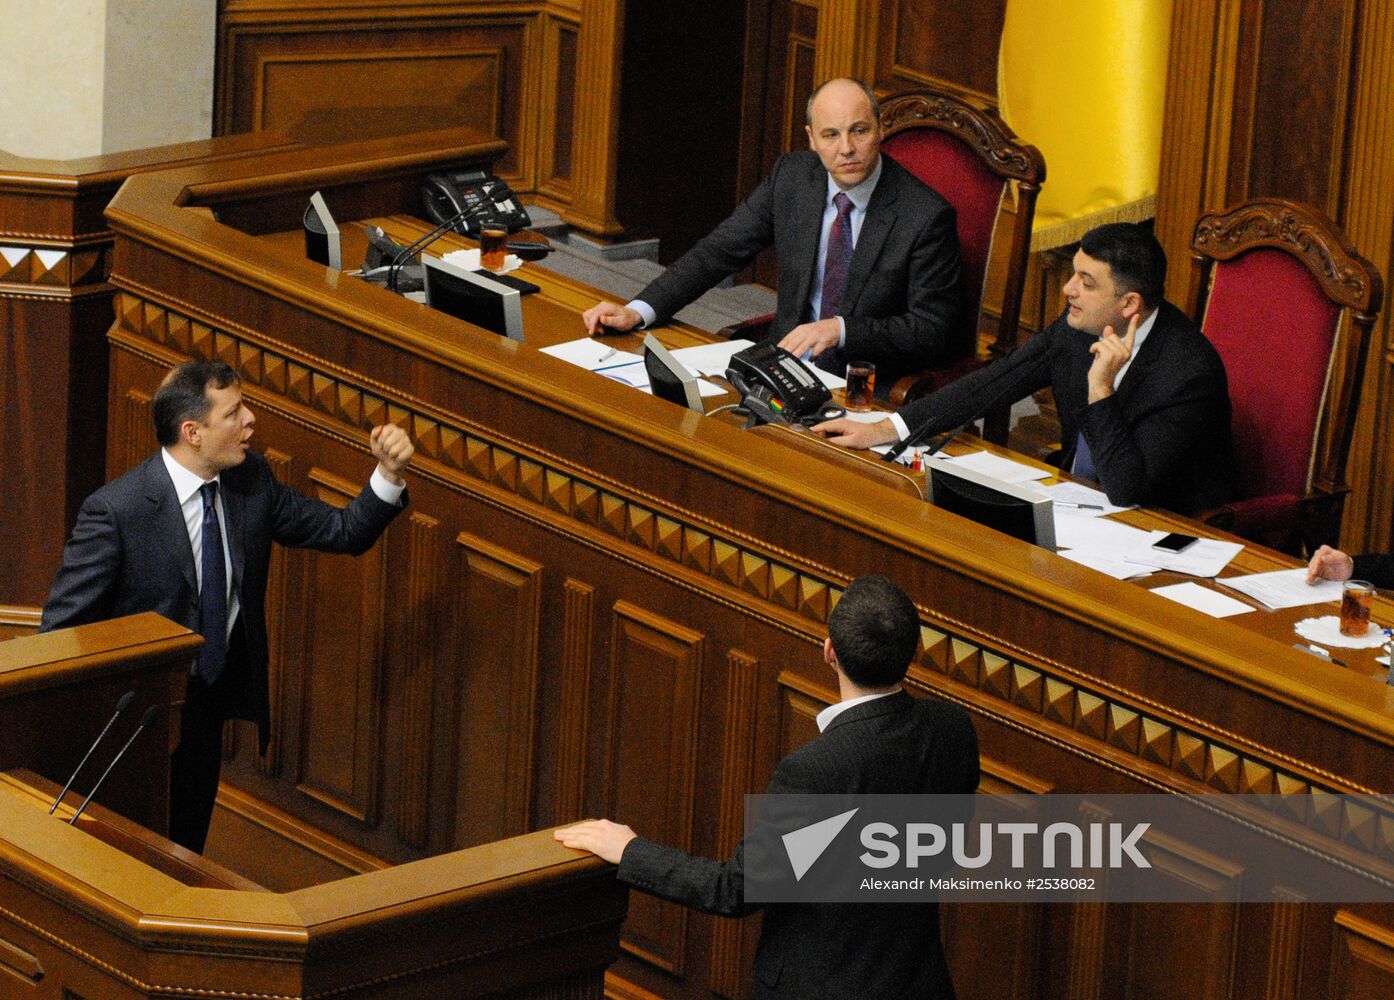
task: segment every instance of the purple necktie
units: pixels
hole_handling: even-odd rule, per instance
[[[1071,472],[1078,477],[1097,482],[1098,478],[1093,459],[1092,452],[1082,431],[1078,434],[1077,447]]]
[[[837,214],[830,229],[826,252],[819,316],[820,320],[837,316],[853,252],[850,214],[854,206],[851,200],[845,193],[839,192],[833,199]]]

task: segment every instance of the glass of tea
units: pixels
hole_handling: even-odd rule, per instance
[[[505,263],[507,230],[501,226],[486,224],[481,227],[480,241],[481,247],[480,264],[482,268],[495,272],[502,271]]]
[[[845,406],[848,411],[863,412],[871,409],[873,399],[876,372],[875,364],[855,361],[848,364],[846,370]]]
[[[1371,583],[1354,579],[1345,581],[1342,594],[1339,631],[1345,637],[1364,637],[1367,633],[1369,625],[1371,608],[1375,589]]]

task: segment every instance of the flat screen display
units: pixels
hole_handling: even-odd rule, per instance
[[[481,272],[470,271],[423,253],[421,260],[424,266],[426,302],[429,306],[472,324],[519,342],[524,340],[520,293]]]

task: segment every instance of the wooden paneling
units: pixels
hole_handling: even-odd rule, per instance
[[[425,848],[428,838],[431,749],[434,741],[432,725],[435,690],[435,661],[438,648],[437,637],[441,615],[440,592],[436,554],[439,550],[439,520],[413,511],[409,517],[409,548],[407,580],[407,633],[409,644],[402,687],[401,756],[400,760],[401,788],[398,806],[398,834],[406,842],[415,848]]]
[[[437,4],[434,9],[406,8],[393,4],[368,4],[336,9],[297,8],[292,12],[277,4],[231,2],[220,13],[214,134],[276,129],[313,136],[362,136],[464,124],[506,139],[512,148],[498,165],[498,172],[524,189],[532,188],[536,156],[535,122],[540,66],[534,11],[508,16],[475,14]]]
[[[374,825],[380,772],[380,731],[379,714],[386,592],[384,550],[380,544],[360,557],[299,552],[292,557],[299,582],[287,616],[300,633],[294,647],[299,654],[301,693],[298,758],[298,787],[304,793],[356,821]],[[360,487],[322,470],[312,469],[308,477],[318,499],[340,508],[348,505]]]
[[[542,564],[466,532],[457,537],[461,560],[457,581],[461,600],[454,620],[460,623],[459,647],[452,659],[459,664],[456,697],[456,752],[455,847],[484,843],[528,830],[531,803],[533,739],[538,669]]]
[[[689,850],[694,847],[692,785],[697,761],[697,721],[704,643],[702,635],[628,602],[619,602],[613,609],[607,731],[610,735],[605,764],[606,815],[625,816],[659,842]],[[634,897],[622,942],[624,947],[647,963],[679,976],[686,975],[687,909],[652,897]]]
[[[1334,956],[1331,982],[1326,995],[1334,1000],[1365,1000],[1369,998],[1394,995],[1394,934],[1387,928],[1371,922],[1353,913],[1342,911],[1337,914],[1333,931]]]
[[[563,633],[562,687],[557,741],[562,762],[558,770],[553,822],[561,823],[583,819],[585,785],[587,762],[589,703],[592,687],[592,658],[594,627],[594,588],[580,581],[569,579],[564,584],[565,601]]]
[[[875,72],[872,82],[877,89],[887,93],[926,87],[955,94],[981,106],[997,106],[997,57],[1005,12],[1005,0],[932,2],[928,0],[884,0],[880,5],[880,24]]]

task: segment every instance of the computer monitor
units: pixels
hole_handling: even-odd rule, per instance
[[[518,342],[525,341],[519,291],[504,284],[481,272],[471,271],[423,253],[421,258],[424,268],[426,303],[433,308]]]
[[[302,223],[307,257],[311,260],[336,270],[342,270],[342,256],[340,232],[320,192],[316,191],[312,196],[303,217]]]
[[[685,366],[654,338],[652,334],[647,334],[643,342],[645,366],[653,395],[700,413],[704,412],[698,381]]]
[[[929,491],[929,501],[934,505],[1021,540],[1054,550],[1055,540],[1052,500],[1026,487],[1008,483],[956,465],[945,459],[929,458],[925,462]]]

